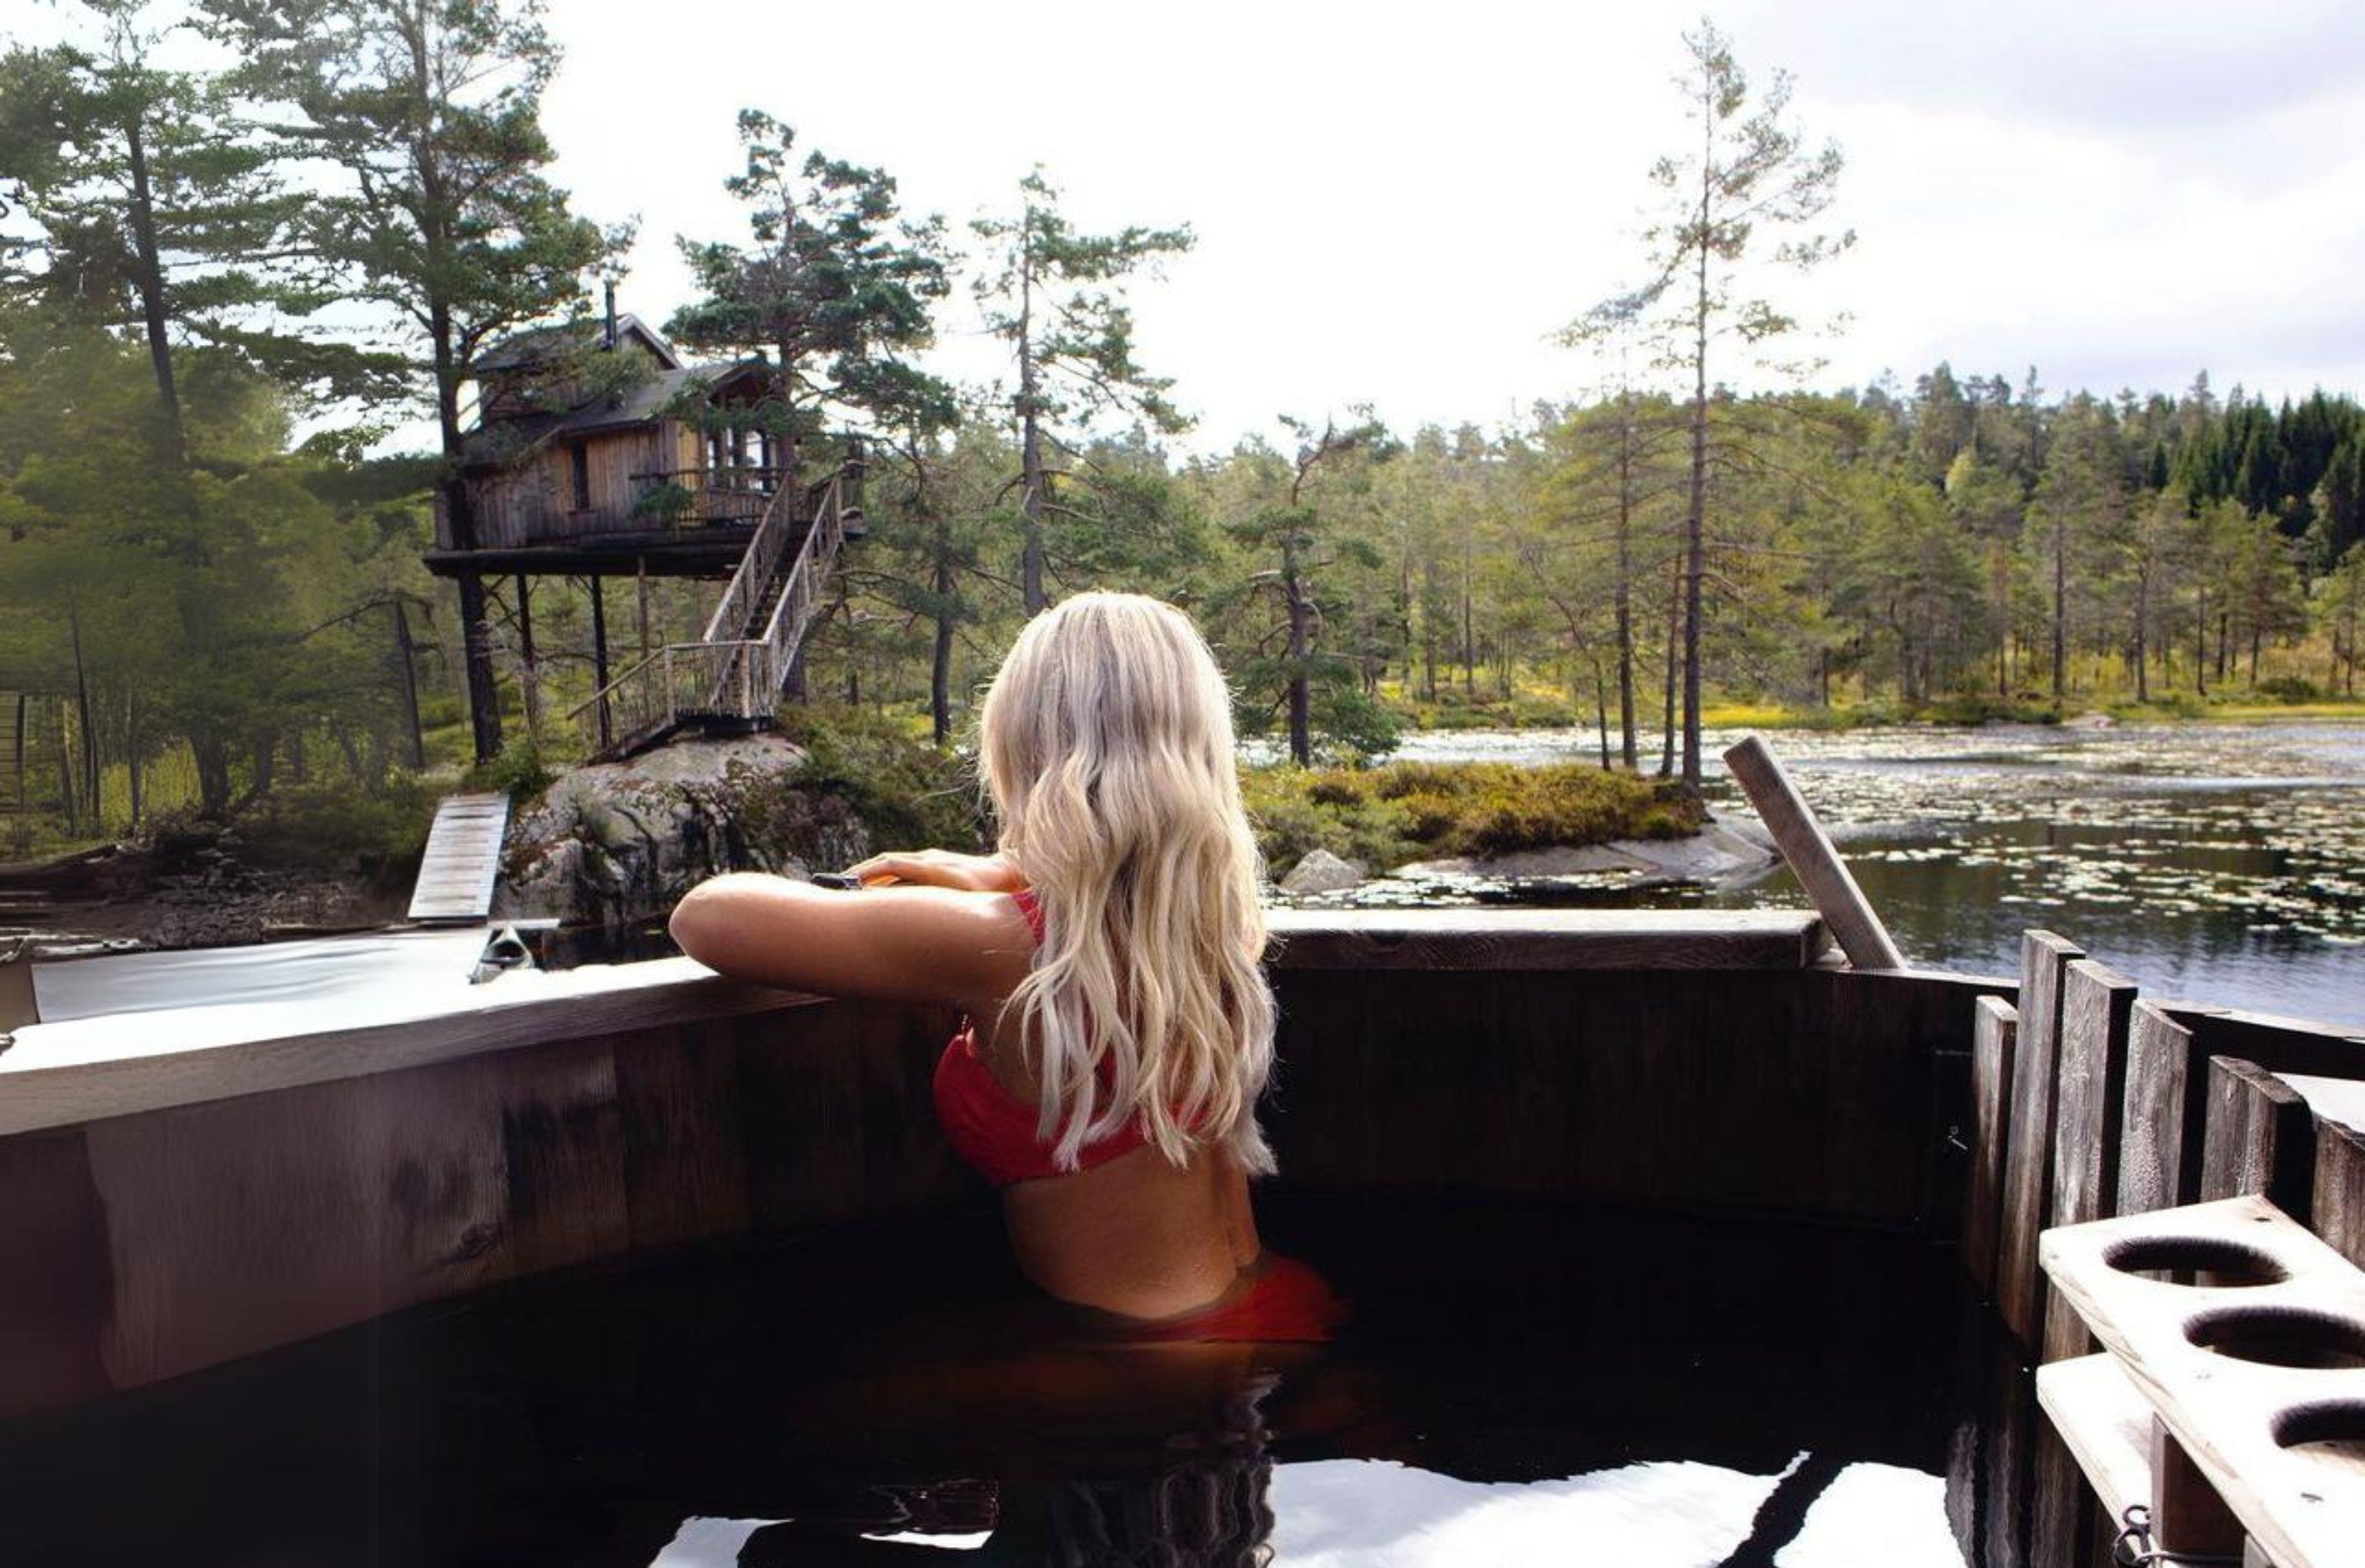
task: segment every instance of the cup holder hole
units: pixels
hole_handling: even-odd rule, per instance
[[[2365,1462],[2365,1401],[2341,1400],[2313,1403],[2280,1412],[2273,1420],[2270,1430],[2279,1446],[2344,1460],[2353,1463]]]
[[[2289,1277],[2286,1270],[2266,1252],[2243,1244],[2210,1238],[2154,1237],[2134,1238],[2116,1244],[2105,1253],[2104,1262],[2118,1271],[2136,1277],[2177,1284],[2218,1288],[2264,1286],[2278,1283]]]
[[[2365,1368],[2365,1325],[2346,1317],[2296,1308],[2237,1307],[2204,1314],[2188,1324],[2185,1333],[2191,1344],[2228,1358],[2264,1365],[2318,1370]],[[2358,1433],[2365,1438],[2365,1426]]]

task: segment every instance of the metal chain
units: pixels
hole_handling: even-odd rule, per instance
[[[2144,1504],[2128,1505],[2122,1517],[2123,1529],[2113,1543],[2111,1559],[2120,1568],[2147,1568],[2155,1563],[2178,1568],[2186,1565],[2239,1564],[2242,1561],[2240,1554],[2209,1554],[2169,1551],[2151,1545],[2152,1530],[2149,1510]]]

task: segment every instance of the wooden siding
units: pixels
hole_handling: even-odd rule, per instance
[[[681,423],[667,420],[656,424],[594,433],[581,438],[555,438],[514,466],[481,474],[470,478],[477,548],[489,549],[569,543],[591,536],[648,528],[656,525],[632,514],[642,487],[633,476],[670,471],[682,465],[667,455],[697,451],[694,430],[685,439]],[[576,509],[573,449],[579,439],[587,458],[590,507]],[[439,500],[436,536],[440,549],[456,548]]]

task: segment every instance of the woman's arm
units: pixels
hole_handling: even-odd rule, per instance
[[[847,868],[866,887],[900,883],[938,886],[975,891],[1014,892],[1028,885],[1026,878],[1003,855],[981,856],[934,848],[876,855]]]
[[[1006,995],[1024,979],[1031,960],[1032,940],[1024,916],[1011,901],[938,886],[897,886],[835,892],[770,874],[732,873],[701,883],[680,901],[670,920],[670,934],[687,955],[724,974],[778,987],[842,996],[972,1003]]]

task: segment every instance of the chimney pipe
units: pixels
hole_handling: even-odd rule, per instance
[[[612,278],[604,279],[604,320],[603,347],[612,352],[618,345],[618,319],[616,305],[616,285]]]

